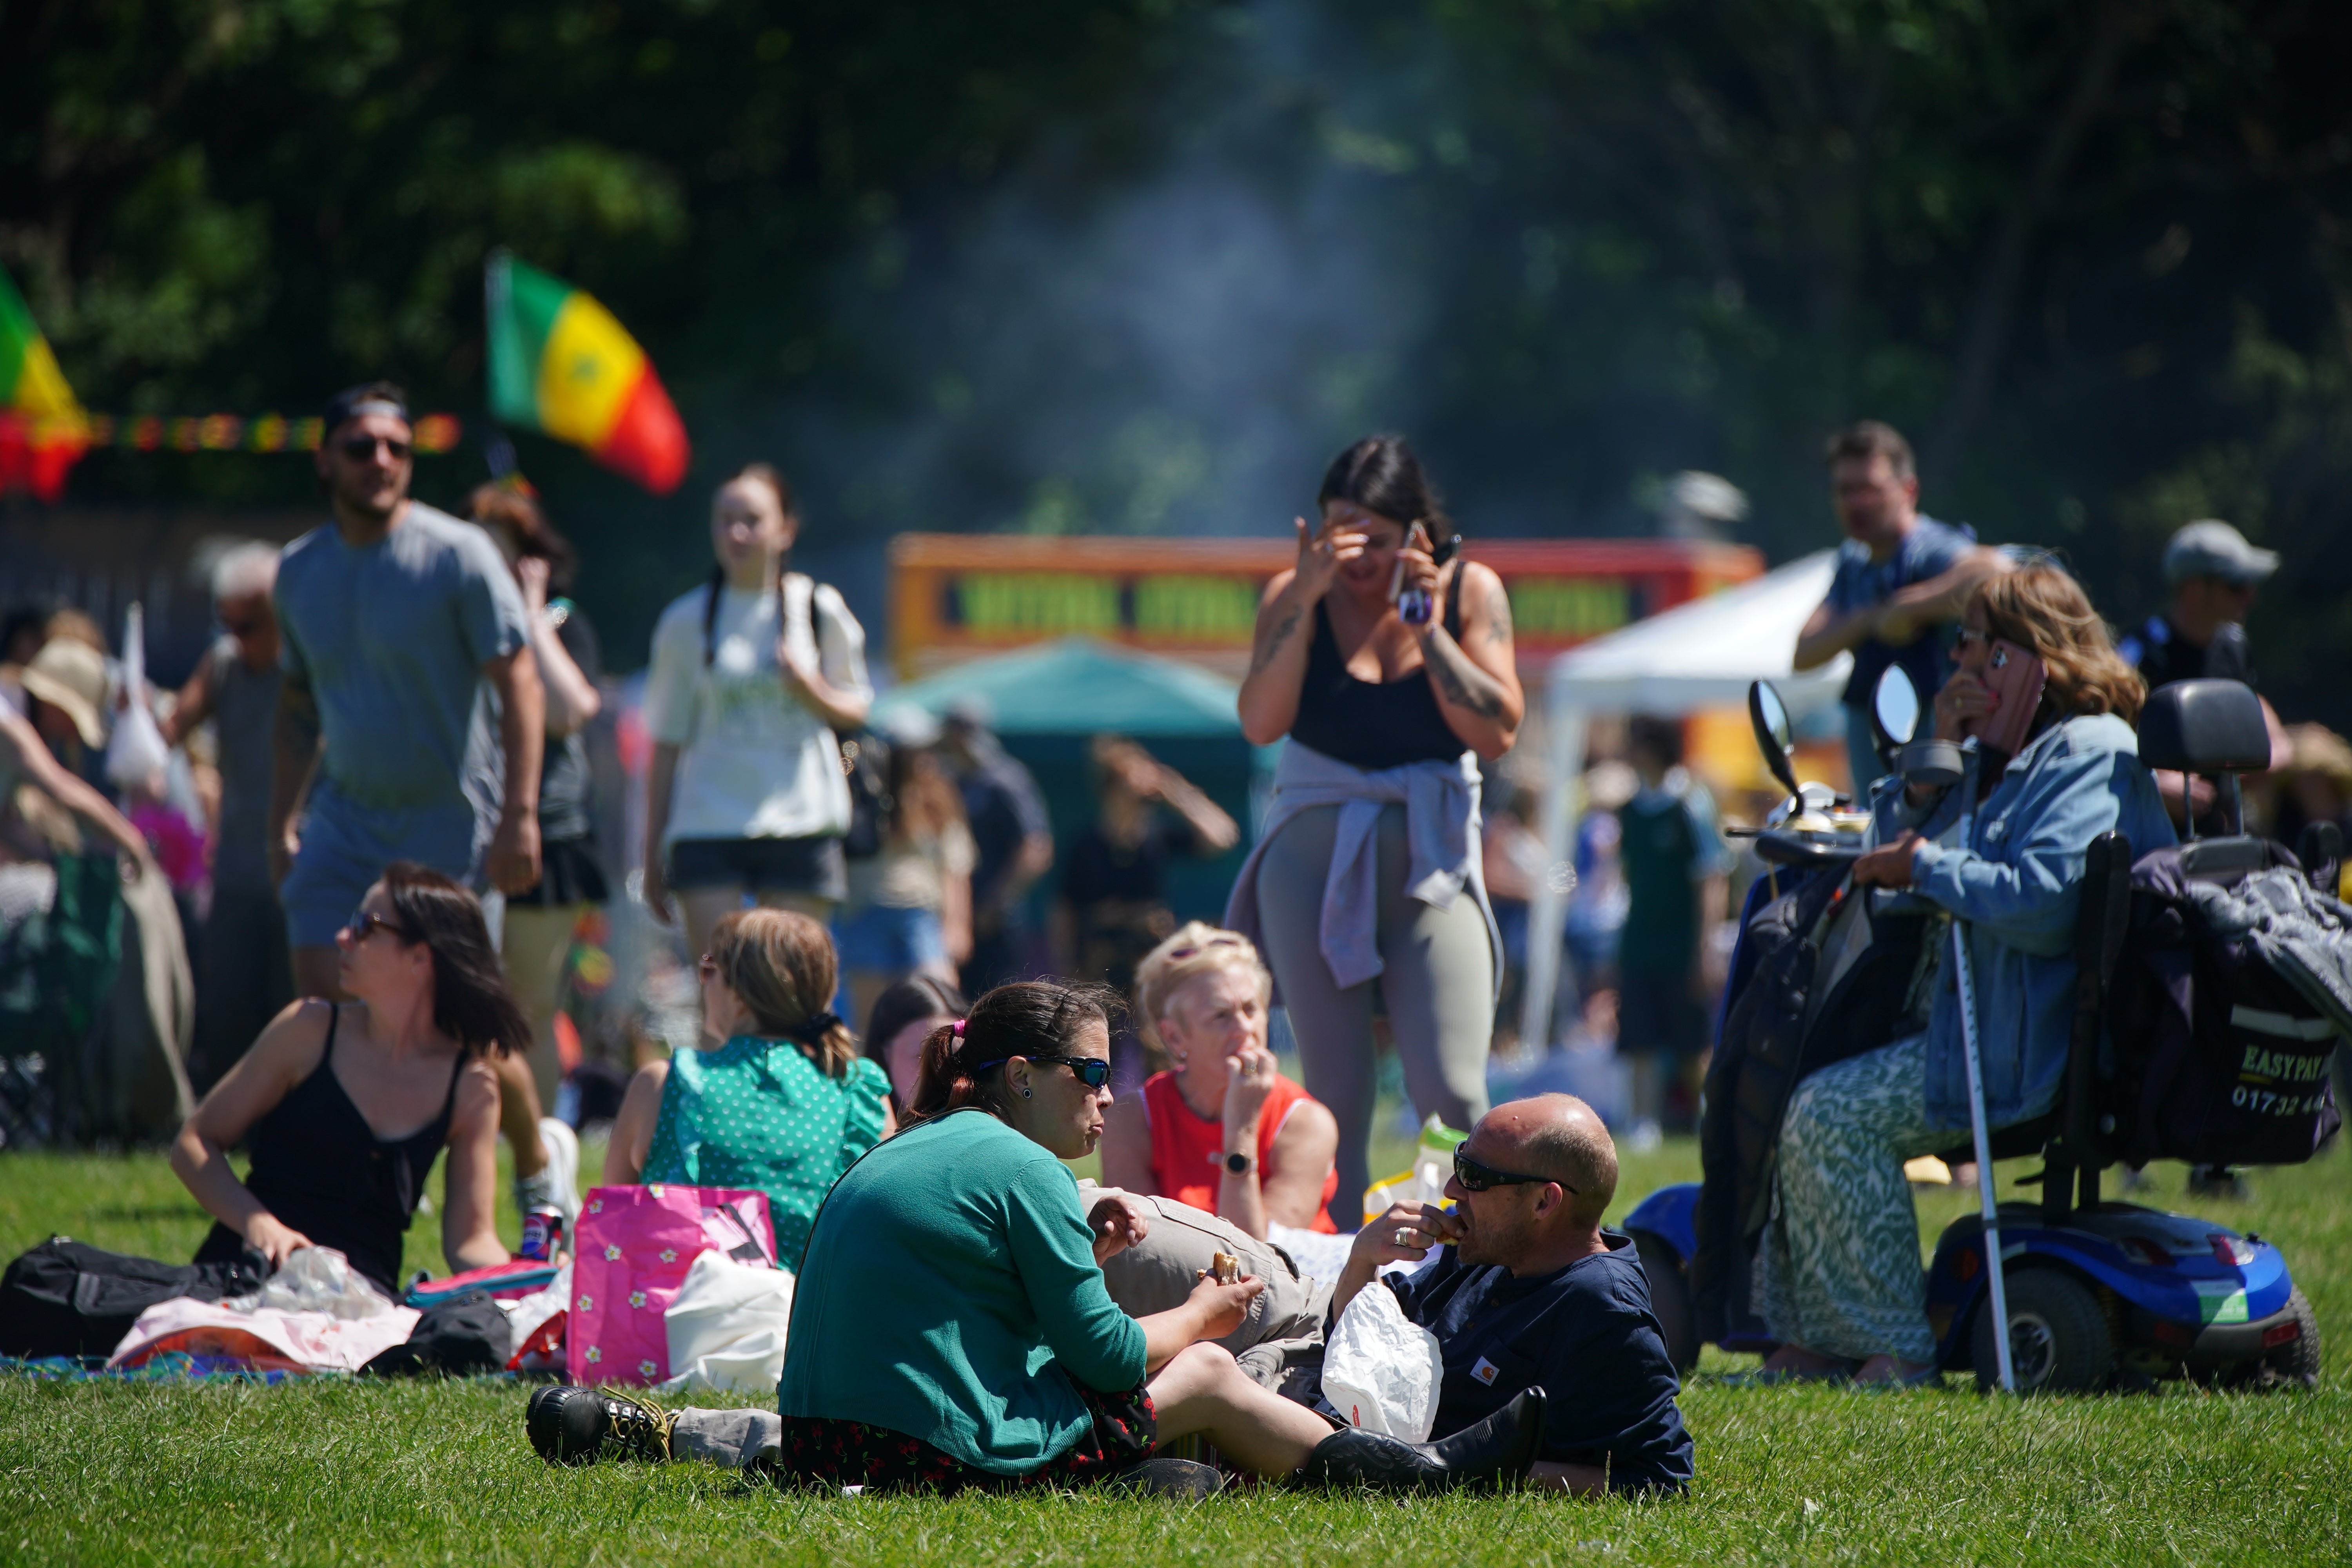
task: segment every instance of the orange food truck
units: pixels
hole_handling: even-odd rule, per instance
[[[1246,669],[1255,611],[1267,579],[1295,562],[1294,542],[1269,538],[1184,538],[901,533],[891,541],[891,660],[899,679],[913,679],[966,659],[1065,636],[1085,636],[1195,662],[1236,680]],[[1707,541],[1470,539],[1463,553],[1496,570],[1508,593],[1523,679],[1534,683],[1551,656],[1664,608],[1761,574],[1764,558],[1752,547]]]

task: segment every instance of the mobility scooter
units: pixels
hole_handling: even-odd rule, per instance
[[[2118,1162],[2131,1121],[2147,1110],[2117,1071],[2118,994],[2138,980],[2117,966],[2152,900],[2134,889],[2132,847],[2112,831],[2089,847],[2074,949],[2078,973],[2072,1042],[2059,1100],[2043,1117],[1987,1133],[1973,1017],[1965,1016],[1975,1137],[1946,1158],[1979,1160],[1985,1212],[1953,1222],[1938,1239],[1926,1280],[1939,1369],[2020,1393],[2133,1388],[2183,1375],[2225,1385],[2311,1385],[2320,1370],[2319,1325],[2274,1245],[2208,1220],[2102,1198],[2101,1172]],[[1733,984],[1773,988],[1788,1028],[1736,1030],[1759,1005],[1744,995],[1724,1008],[1702,1121],[1704,1180],[1654,1192],[1626,1216],[1678,1366],[1692,1367],[1703,1340],[1733,1351],[1766,1351],[1773,1342],[1748,1305],[1748,1270],[1769,1203],[1770,1148],[1788,1091],[1805,1073],[1895,1037],[1885,997],[1902,987],[1866,984],[1870,971],[1916,973],[1921,946],[1952,923],[1917,897],[1853,888],[1849,869],[1867,844],[1867,829],[1821,785],[1798,786],[1789,762],[1790,730],[1776,691],[1761,681],[1749,693],[1759,747],[1792,796],[1756,839],[1770,872],[1750,897],[1740,936],[1810,940],[1791,962],[1736,956]],[[2210,679],[2173,684],[2152,694],[2138,725],[2143,764],[2215,779],[2230,834],[2189,841],[2177,854],[2181,878],[2229,885],[2297,859],[2242,832],[2235,775],[2267,766],[2270,744],[2258,699],[2240,682]],[[2335,1122],[2324,1066],[2347,1020],[2323,1005],[2236,1011],[2273,1037],[2249,1047],[2248,1063],[2271,1067],[2313,1131],[2294,1160]],[[1883,678],[1874,707],[1881,743],[1902,777],[1932,784],[1959,783],[1971,760],[1951,742],[1913,740],[1922,705],[1899,668]],[[2042,1156],[2039,1200],[1994,1204],[1991,1160]],[[1974,1005],[1963,946],[1948,947],[1965,1009]],[[2341,846],[2306,837],[2302,862],[2332,862]],[[2311,865],[2331,890],[2336,867]]]

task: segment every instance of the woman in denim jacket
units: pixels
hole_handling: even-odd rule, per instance
[[[1879,845],[1854,867],[1857,885],[1911,889],[1968,923],[1988,1119],[1995,1129],[2034,1119],[2053,1105],[2068,1056],[2075,967],[2072,954],[2087,846],[2104,831],[2123,832],[2136,855],[2175,841],[2149,773],[2137,761],[2135,723],[2146,691],[2076,583],[2058,565],[2042,562],[1986,581],[1972,598],[1956,651],[1958,668],[1935,701],[1937,735],[1957,740],[1980,732],[1995,706],[1986,678],[1993,640],[2011,642],[2040,658],[2048,671],[2042,704],[2017,755],[1982,754],[1962,784],[1938,793],[1885,780],[1875,801]],[[1948,1148],[1969,1129],[1960,1005],[1946,943],[1927,1030],[1816,1072],[1793,1091],[1782,1121],[1774,1211],[1759,1256],[1759,1291],[1764,1315],[1783,1347],[1765,1363],[1768,1375],[1926,1383],[1936,1377],[1915,1214],[1902,1167],[1906,1159]],[[1980,792],[1966,845],[1937,843],[1958,818],[1969,783]]]

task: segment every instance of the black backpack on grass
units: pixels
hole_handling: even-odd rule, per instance
[[[16,1258],[0,1278],[0,1355],[27,1359],[54,1356],[104,1357],[110,1355],[147,1307],[184,1296],[208,1302],[258,1290],[268,1276],[263,1258],[253,1253],[232,1262],[177,1265],[114,1253],[61,1237],[55,1237]]]

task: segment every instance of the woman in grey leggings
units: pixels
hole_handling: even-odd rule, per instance
[[[1238,698],[1244,732],[1257,745],[1286,737],[1265,829],[1236,882],[1224,924],[1254,938],[1266,955],[1298,1043],[1307,1087],[1339,1121],[1339,1190],[1331,1213],[1344,1233],[1358,1227],[1374,1098],[1370,985],[1379,983],[1416,1110],[1465,1128],[1486,1110],[1485,1067],[1492,1029],[1499,952],[1478,866],[1479,766],[1509,750],[1523,715],[1507,595],[1492,569],[1451,559],[1454,531],[1413,454],[1400,437],[1360,440],[1332,462],[1320,489],[1321,526],[1297,521],[1298,564],[1271,581],[1259,611],[1252,664]]]

